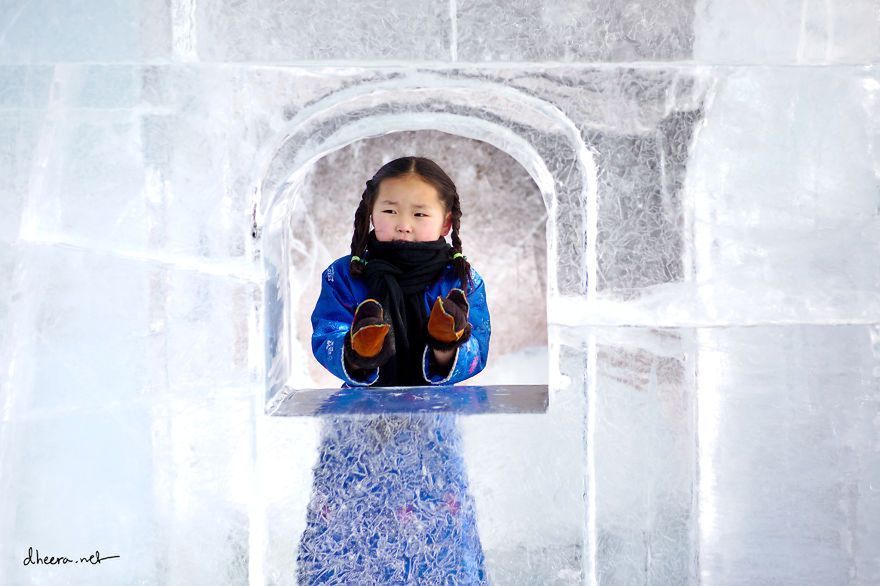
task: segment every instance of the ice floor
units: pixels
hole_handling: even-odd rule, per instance
[[[0,13],[0,585],[389,583],[656,585],[880,584],[880,3],[876,1],[518,1],[343,3],[122,0],[114,3],[11,2]],[[447,389],[448,395],[321,395],[313,390],[339,386],[311,357],[309,320],[323,268],[348,251],[353,216],[365,180],[386,161],[407,154],[429,156],[450,173],[461,195],[463,249],[485,280],[492,324],[489,366],[466,384],[489,391]],[[265,411],[307,389],[291,411]],[[512,385],[532,390],[518,396],[497,391]]]

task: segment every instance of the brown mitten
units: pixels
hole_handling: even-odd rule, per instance
[[[344,352],[344,357],[348,364],[357,369],[372,370],[385,364],[395,352],[394,338],[390,321],[384,314],[384,310],[379,302],[373,299],[366,299],[356,308],[351,329],[345,339]]]
[[[432,349],[441,350],[448,350],[456,348],[469,339],[472,327],[468,322],[469,305],[463,291],[458,288],[453,288],[444,299],[438,296],[432,308],[427,324],[428,336],[428,344]]]

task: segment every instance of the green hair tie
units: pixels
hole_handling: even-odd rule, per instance
[[[456,252],[452,257],[452,260],[454,260],[459,257],[461,257],[465,260],[467,260],[467,257],[461,253],[460,252]]]
[[[364,265],[368,264],[367,263],[367,261],[360,258],[359,256],[353,255],[352,258],[353,261],[356,261],[361,263]]]

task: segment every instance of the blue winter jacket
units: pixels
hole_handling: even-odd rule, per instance
[[[344,381],[342,388],[374,385],[379,377],[379,368],[375,369],[363,380],[355,380],[347,373],[343,359],[344,340],[351,327],[355,310],[359,303],[368,297],[367,285],[363,280],[352,277],[349,269],[351,256],[347,255],[334,261],[323,273],[321,292],[311,317],[313,329],[312,346],[313,353],[317,360],[333,374]],[[450,370],[445,376],[429,371],[429,349],[426,345],[422,353],[422,366],[425,379],[434,385],[451,385],[469,378],[482,371],[487,362],[490,333],[490,321],[486,300],[483,280],[472,267],[471,274],[474,284],[465,292],[469,303],[468,320],[472,327],[471,337],[456,350]],[[425,289],[424,296],[425,309],[429,312],[438,296],[445,297],[450,290],[462,286],[451,262],[446,265],[440,278]]]

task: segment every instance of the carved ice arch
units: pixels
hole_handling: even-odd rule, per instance
[[[514,158],[528,172],[540,190],[548,211],[547,242],[547,307],[561,296],[594,296],[596,280],[595,244],[597,175],[593,156],[574,123],[558,107],[519,90],[487,81],[449,77],[442,72],[420,72],[389,74],[385,79],[348,86],[304,107],[291,119],[287,133],[262,158],[265,162],[255,193],[254,234],[258,240],[265,278],[263,318],[265,327],[267,400],[275,402],[292,390],[289,386],[292,332],[284,306],[285,270],[290,260],[281,234],[300,192],[304,178],[314,164],[325,155],[360,140],[400,131],[435,130],[489,143]],[[551,365],[559,358],[551,355]]]

